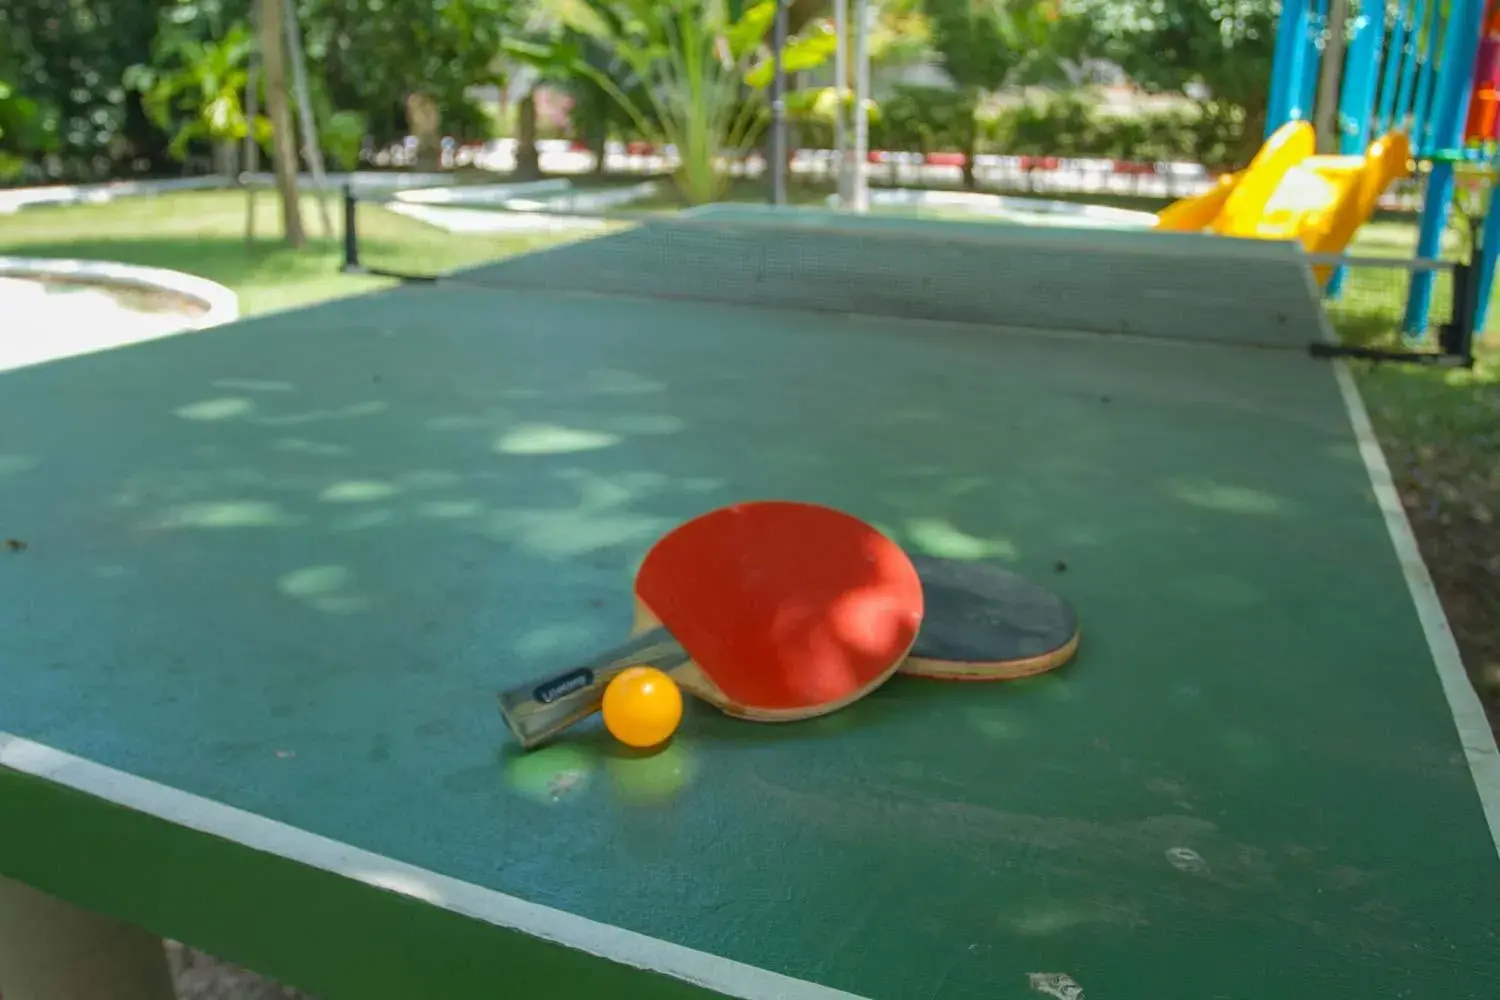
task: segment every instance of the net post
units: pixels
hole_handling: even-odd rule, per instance
[[[1487,166],[1487,186],[1483,218],[1473,227],[1473,240],[1470,258],[1475,264],[1474,310],[1471,322],[1476,335],[1486,327],[1489,313],[1497,262],[1500,258],[1500,206],[1495,205],[1495,191],[1499,185],[1495,171],[1499,165],[1492,160]]]
[[[1439,345],[1443,354],[1453,358],[1464,367],[1470,368],[1474,365],[1473,343],[1475,334],[1479,284],[1476,278],[1474,260],[1472,256],[1455,266],[1453,277],[1452,308],[1450,320],[1439,328]]]
[[[773,73],[771,103],[772,110],[771,177],[771,205],[783,206],[787,203],[788,137],[786,110],[786,78],[783,60],[783,51],[787,44],[788,20],[788,0],[776,0],[773,31]]]
[[[1307,346],[1312,357],[1329,359],[1344,358],[1390,363],[1402,363],[1441,368],[1473,367],[1472,341],[1475,328],[1473,323],[1478,285],[1474,260],[1446,261],[1429,257],[1419,257],[1406,261],[1375,257],[1362,257],[1346,254],[1310,254],[1308,262],[1331,266],[1397,267],[1411,272],[1413,284],[1419,278],[1425,278],[1429,284],[1439,270],[1452,272],[1452,311],[1450,320],[1435,326],[1436,349],[1407,349],[1353,345],[1337,342],[1314,342]]]
[[[1263,138],[1267,139],[1282,125],[1293,117],[1294,92],[1299,86],[1302,69],[1300,43],[1305,31],[1310,5],[1307,0],[1286,0],[1282,3],[1276,32],[1266,120]]]
[[[357,201],[352,182],[346,182],[342,187],[343,225],[343,260],[340,272],[347,274],[365,274],[365,269],[359,261],[357,227]]]

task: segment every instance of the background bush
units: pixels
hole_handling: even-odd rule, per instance
[[[960,92],[938,88],[903,86],[881,102],[879,116],[870,129],[870,147],[923,152],[964,152],[968,128],[976,129],[977,152],[1006,155],[1097,157],[1144,162],[1175,160],[1201,162],[1211,167],[1230,166],[1242,142],[1244,115],[1236,108],[1210,102],[1194,108],[1155,111],[1127,117],[1100,113],[1088,94],[1060,94],[1003,107],[973,107]],[[832,127],[816,120],[799,124],[799,140],[803,145],[832,147]]]

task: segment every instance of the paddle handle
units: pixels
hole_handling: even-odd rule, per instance
[[[581,665],[502,693],[499,697],[501,715],[522,747],[531,749],[599,710],[602,704],[605,690],[613,678],[632,666],[650,665],[668,672],[689,661],[689,655],[664,628],[655,628]]]

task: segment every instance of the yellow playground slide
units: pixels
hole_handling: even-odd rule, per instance
[[[1332,254],[1341,253],[1360,226],[1372,216],[1381,193],[1394,181],[1411,174],[1410,142],[1402,132],[1391,132],[1372,143],[1363,156],[1316,155],[1312,124],[1300,120],[1278,128],[1244,170],[1221,178],[1217,186],[1205,193],[1174,202],[1157,215],[1157,230],[1207,232],[1233,237],[1299,241],[1307,253]],[[1320,284],[1326,281],[1331,269],[1325,266],[1313,269]]]

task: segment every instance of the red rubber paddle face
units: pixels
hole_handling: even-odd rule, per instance
[[[708,677],[738,706],[769,711],[815,713],[818,708],[854,698],[881,681],[904,657],[918,634],[923,612],[923,588],[912,562],[898,545],[864,522],[834,509],[798,502],[764,501],[732,505],[688,521],[661,539],[648,554],[635,579],[636,596],[671,633]]]

